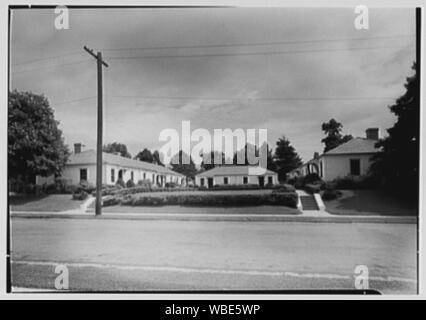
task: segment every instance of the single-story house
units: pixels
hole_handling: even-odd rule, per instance
[[[278,184],[278,174],[270,170],[266,170],[253,166],[224,165],[222,166],[218,166],[212,169],[200,173],[195,176],[195,181],[196,185],[210,188],[216,185],[233,185],[254,184],[258,184],[259,186],[263,186],[267,184]]]
[[[103,184],[114,185],[118,179],[123,179],[126,183],[130,178],[135,184],[140,180],[148,180],[155,184],[162,186],[171,182],[181,185],[186,184],[186,177],[166,167],[120,156],[121,155],[107,153],[103,152],[102,180]],[[61,177],[69,180],[71,184],[77,184],[84,180],[92,184],[96,184],[96,150],[81,151],[81,144],[75,144],[74,151],[70,156],[66,165],[62,172]],[[42,184],[46,182],[47,178],[38,177],[37,184]]]
[[[316,173],[325,181],[331,181],[335,179],[348,176],[357,177],[361,177],[368,174],[371,164],[371,157],[380,150],[375,146],[379,139],[379,128],[370,128],[366,130],[366,138],[360,137],[354,138],[320,155],[316,152],[313,158],[298,168],[289,173],[289,177],[292,178],[299,176],[304,176],[311,173]]]

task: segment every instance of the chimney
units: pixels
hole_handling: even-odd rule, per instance
[[[82,145],[81,143],[74,143],[74,153],[76,154],[81,153]]]
[[[379,140],[379,128],[368,128],[366,131],[366,138],[368,139],[375,140]]]
[[[318,152],[314,152],[313,158],[316,159],[320,158],[319,157],[319,153]]]

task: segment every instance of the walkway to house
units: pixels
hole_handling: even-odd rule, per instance
[[[296,190],[299,196],[299,202],[298,207],[301,212],[302,210],[302,216],[317,217],[328,217],[333,216],[324,210],[326,209],[324,208],[320,208],[316,200],[315,199],[314,195],[310,194],[309,194],[303,190]]]

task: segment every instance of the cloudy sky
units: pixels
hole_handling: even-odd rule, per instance
[[[11,88],[45,95],[54,109],[68,145],[81,141],[88,149],[96,146],[96,63],[83,49],[83,45],[102,51],[110,67],[104,69],[105,121],[104,142],[121,142],[126,144],[133,155],[144,148],[157,149],[164,143],[159,141],[160,131],[167,128],[181,129],[181,120],[191,120],[191,129],[201,128],[212,129],[268,128],[268,141],[273,147],[278,137],[286,135],[304,160],[309,160],[314,151],[323,151],[321,123],[333,117],[344,124],[344,132],[363,137],[367,127],[380,127],[382,134],[396,120],[386,107],[404,92],[404,79],[412,73],[411,66],[415,58],[415,9],[369,9],[369,30],[356,30],[354,26],[355,15],[353,9],[288,9],[210,8],[206,9],[124,9],[70,10],[70,30],[56,30],[54,24],[55,14],[53,10],[14,10],[11,31],[12,51]]]

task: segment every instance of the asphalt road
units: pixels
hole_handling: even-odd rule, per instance
[[[15,290],[26,288],[55,289],[55,267],[59,264],[67,265],[69,273],[69,290],[96,291],[219,290],[344,289],[355,289],[355,267],[362,264],[368,268],[369,288],[378,290],[384,293],[417,293],[416,224],[336,223],[185,221],[98,220],[60,219],[31,219],[13,218],[11,223],[12,239],[12,285]]]

